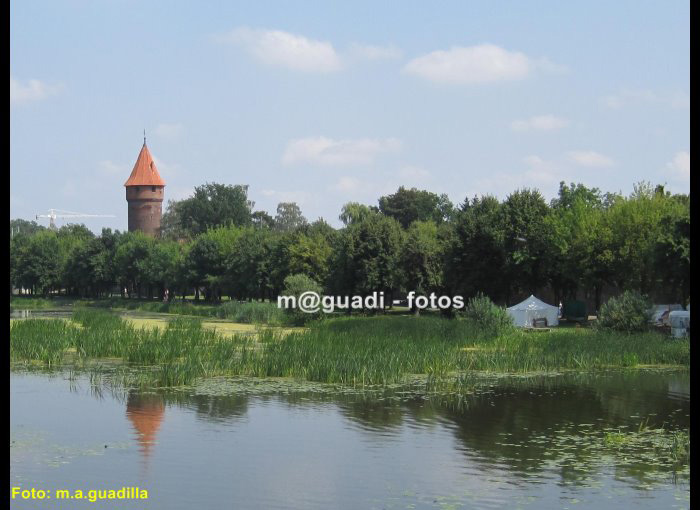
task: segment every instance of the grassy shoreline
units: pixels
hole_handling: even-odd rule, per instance
[[[282,377],[359,387],[400,383],[410,377],[420,375],[431,381],[450,379],[458,380],[460,374],[475,372],[525,373],[570,370],[593,370],[613,367],[628,368],[651,365],[689,367],[689,339],[672,340],[653,332],[631,335],[570,328],[535,336],[516,330],[494,335],[480,329],[467,319],[451,320],[434,317],[389,316],[336,318],[315,323],[307,330],[282,333],[269,328],[260,330],[256,338],[246,335],[227,336],[203,327],[201,319],[176,317],[163,328],[138,327],[107,311],[79,309],[74,312],[73,322],[32,319],[11,322],[10,355],[13,362],[38,362],[49,366],[90,363],[107,357],[124,361],[125,384],[177,386],[212,376]]]
[[[249,302],[227,301],[216,304],[193,300],[164,302],[155,300],[127,299],[116,297],[97,299],[82,299],[65,297],[39,298],[12,296],[10,302],[10,310],[38,310],[91,308],[113,310],[138,311],[186,316],[191,316],[218,319],[224,319],[245,324],[264,324],[274,326],[291,325],[288,317],[274,303],[253,301]]]

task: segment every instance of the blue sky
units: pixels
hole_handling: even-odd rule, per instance
[[[635,182],[665,183],[670,191],[689,192],[689,7],[687,1],[383,2],[229,2],[52,0],[11,3],[11,154],[10,217],[30,218],[51,208],[116,216],[83,221],[92,229],[127,227],[124,185],[141,148],[143,128],[166,186],[166,198],[183,199],[204,182],[248,184],[251,201],[274,215],[278,201],[296,201],[309,221],[321,217],[337,226],[341,206],[349,200],[369,204],[403,184],[446,194],[457,204],[474,195],[493,194],[502,198],[520,187],[537,187],[549,200],[562,180],[629,194]]]

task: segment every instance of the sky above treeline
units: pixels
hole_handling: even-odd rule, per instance
[[[555,197],[561,180],[628,194],[639,180],[664,185],[673,192],[689,193],[689,1],[640,1],[512,2],[476,1],[230,2],[57,0],[10,3],[10,218],[32,219],[51,208],[116,217],[79,220],[97,232],[103,227],[127,229],[127,209],[124,187],[143,142],[143,133],[166,185],[166,200],[187,198],[195,186],[208,182],[247,184],[256,208],[274,215],[278,202],[297,202],[310,222],[320,217],[337,227],[341,206],[350,201],[376,205],[378,198],[404,185],[447,194],[455,204],[484,193],[502,198],[522,187],[538,188],[547,199]]]

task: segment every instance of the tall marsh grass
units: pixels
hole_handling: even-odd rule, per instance
[[[166,329],[137,328],[108,311],[81,310],[74,312],[73,323],[57,320],[24,320],[11,322],[10,359],[39,361],[49,364],[58,364],[72,351],[79,361],[107,358],[118,358],[141,369],[124,371],[132,383],[166,386],[188,384],[199,378],[220,375],[242,375],[264,377],[290,377],[312,381],[361,386],[401,383],[413,375],[428,376],[429,381],[474,371],[523,373],[537,371],[580,370],[647,365],[689,365],[689,341],[669,339],[656,333],[629,334],[578,329],[564,329],[538,334],[514,330],[497,336],[468,320],[452,320],[435,317],[359,317],[331,319],[317,323],[307,330],[284,335],[269,329],[260,331],[256,339],[241,335],[226,337],[201,326],[201,319],[181,317],[173,320]]]
[[[253,301],[248,302],[234,301],[228,301],[221,304],[197,303],[189,301],[173,301],[169,302],[129,300],[118,298],[110,298],[96,301],[80,303],[91,307],[115,309],[137,310],[155,313],[164,313],[188,316],[219,318],[241,323],[254,324],[263,324],[275,326],[284,325],[290,322],[284,311],[278,308],[276,303]]]

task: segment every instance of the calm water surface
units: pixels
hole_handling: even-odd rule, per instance
[[[642,462],[630,462],[589,449],[607,428],[637,429],[643,419],[651,427],[689,428],[689,372],[659,371],[610,372],[561,376],[501,379],[481,385],[474,394],[459,401],[449,397],[428,399],[414,394],[361,395],[297,389],[257,391],[236,383],[212,393],[211,387],[177,392],[112,392],[82,376],[66,372],[47,374],[14,370],[10,375],[11,403],[11,486],[48,489],[118,489],[124,486],[149,490],[149,500],[100,502],[14,501],[12,508],[319,509],[525,508],[548,509],[689,508],[688,475]]]

